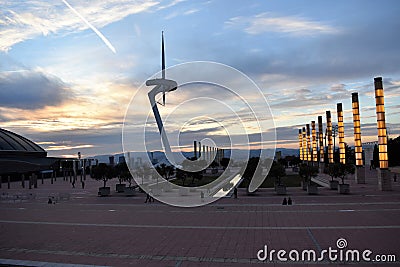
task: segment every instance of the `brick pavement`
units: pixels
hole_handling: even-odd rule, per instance
[[[0,263],[6,264],[4,260],[28,260],[30,265],[75,264],[117,266],[250,266],[259,264],[255,253],[266,245],[275,250],[284,249],[312,249],[319,251],[330,246],[335,247],[337,238],[346,238],[349,248],[358,249],[370,249],[375,253],[400,255],[398,236],[400,236],[400,184],[395,182],[393,191],[387,192],[378,191],[375,171],[368,171],[367,184],[358,186],[350,179],[352,195],[341,195],[328,189],[320,188],[320,194],[316,196],[309,196],[299,188],[289,188],[288,193],[294,201],[294,206],[281,206],[283,196],[276,196],[272,189],[262,189],[254,196],[248,196],[239,189],[239,199],[225,198],[205,207],[193,208],[183,208],[171,207],[158,202],[144,204],[145,194],[139,193],[133,197],[125,197],[113,192],[112,196],[104,198],[97,197],[97,189],[102,183],[87,178],[85,189],[74,188],[60,177],[53,185],[47,179],[42,186],[40,179],[37,189],[21,189],[19,183],[13,183],[8,190],[4,182],[0,194],[25,196],[32,192],[36,195],[36,199],[22,199],[2,198],[0,205],[0,259]],[[61,193],[70,193],[70,200],[61,200],[54,205],[47,204],[47,196]],[[292,263],[288,265],[314,265],[307,263]],[[322,264],[339,265],[325,260]],[[277,260],[270,265],[282,265]],[[110,183],[113,190],[116,180]],[[379,265],[374,263],[367,266]]]

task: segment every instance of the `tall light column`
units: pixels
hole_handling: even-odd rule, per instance
[[[360,122],[359,101],[357,92],[353,93],[352,94],[352,107],[353,115],[354,137],[354,141],[356,166],[355,179],[358,184],[365,184],[365,169],[363,165],[361,135]]]
[[[303,127],[302,130],[302,141],[303,157],[303,161],[307,161],[307,149],[306,134],[305,127]]]
[[[202,145],[201,147],[201,142],[198,142],[198,158],[199,160],[202,155],[201,151]]]
[[[342,103],[337,103],[337,111],[338,125],[339,143],[340,161],[340,163],[345,164],[346,162],[346,158],[344,136],[344,129],[343,114],[343,110]]]
[[[301,162],[303,159],[303,155],[302,140],[303,142],[302,137],[302,131],[300,128],[299,130],[298,136],[299,140],[299,155]]]
[[[312,138],[312,160],[313,164],[317,163],[318,159],[317,143],[316,138],[316,125],[315,121],[313,121],[311,122],[311,126],[312,132],[311,130]]]
[[[324,161],[324,152],[323,135],[323,129],[322,120],[322,116],[318,116],[318,121],[319,137],[319,142],[320,152],[319,150],[320,156],[320,162],[323,163]]]
[[[329,163],[333,163],[333,147],[332,132],[332,128],[331,113],[330,111],[326,111],[327,128],[328,140],[328,159]]]
[[[310,124],[306,124],[307,144],[307,160],[309,163],[312,159],[311,148],[310,131]]]
[[[197,145],[195,140],[194,142],[194,157],[196,160],[197,156]]]
[[[376,111],[377,119],[378,139],[379,157],[379,161],[378,180],[379,186],[382,191],[386,191],[391,190],[391,179],[390,174],[388,170],[388,165],[387,142],[387,133],[385,120],[384,99],[384,94],[383,90],[382,77],[375,77],[374,80],[375,89]]]

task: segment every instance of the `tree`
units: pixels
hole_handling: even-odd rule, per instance
[[[318,167],[309,165],[307,164],[301,164],[299,170],[299,175],[303,178],[304,182],[310,183],[312,177],[316,177],[318,173]]]
[[[251,158],[250,158],[245,166],[243,166],[240,172],[244,174],[242,174],[244,180],[242,184],[240,184],[244,187],[248,187],[253,177],[258,177],[262,175],[262,168],[259,164],[260,158],[258,157],[253,157]]]
[[[219,166],[219,164],[215,161],[213,161],[210,165],[210,167],[214,169],[215,168]]]
[[[281,185],[281,178],[285,176],[286,174],[284,166],[281,163],[274,161],[273,162],[269,172],[268,177],[275,177],[277,185]]]
[[[224,168],[222,169],[226,169],[229,164],[230,160],[230,158],[225,158],[225,157],[220,160],[220,165]]]
[[[338,173],[340,178],[341,178],[342,182],[343,185],[344,183],[344,181],[347,175],[350,174],[354,174],[355,170],[355,168],[353,164],[344,164],[340,163],[339,165],[339,169]]]
[[[112,179],[116,176],[116,172],[114,168],[111,166],[104,163],[100,163],[100,164],[92,168],[93,177],[95,180],[99,180],[103,181],[104,185],[103,187],[106,187],[106,183],[107,181]]]
[[[203,160],[192,161],[190,160],[184,160],[182,163],[182,169],[176,169],[176,178],[182,180],[183,187],[187,178],[192,178],[192,180],[189,186],[191,186],[195,185],[195,180],[201,180],[203,177],[203,171],[207,166],[207,161]]]
[[[281,164],[285,169],[288,165],[288,161],[286,157],[284,158],[282,158],[278,159],[278,163]]]
[[[297,165],[301,164],[301,162],[300,157],[295,156],[295,157],[292,158],[291,163],[292,166],[299,166]]]
[[[340,162],[340,149],[338,148],[337,147],[334,151],[333,155],[334,163],[336,163]]]
[[[327,170],[327,174],[331,177],[331,181],[335,180],[334,179],[334,178],[338,178],[340,174],[339,172],[340,166],[339,168],[340,164],[341,163],[331,163],[330,165],[329,163]]]
[[[345,150],[346,164],[350,164],[354,165],[355,163],[355,150],[353,149],[345,143]]]
[[[390,167],[396,166],[400,166],[400,153],[397,152],[400,151],[400,136],[396,137],[398,138],[393,139],[389,139],[388,144],[388,162]]]
[[[117,176],[118,176],[119,181],[120,185],[123,181],[127,181],[129,183],[129,187],[131,187],[133,178],[126,163],[124,162],[117,164],[115,167]]]
[[[182,180],[182,186],[185,186],[185,182],[187,177],[186,174],[186,172],[178,168],[176,170],[176,178],[180,180]]]
[[[161,175],[161,176],[167,180],[174,174],[175,170],[175,168],[174,167],[170,165],[165,165],[167,164],[163,163],[156,167],[157,172]]]

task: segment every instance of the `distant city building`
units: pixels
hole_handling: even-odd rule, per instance
[[[141,157],[138,157],[136,158],[135,167],[142,167],[142,158]]]
[[[114,156],[110,156],[109,159],[109,165],[114,165]]]

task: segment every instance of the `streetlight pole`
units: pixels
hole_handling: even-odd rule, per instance
[[[321,149],[319,146],[319,131],[317,131],[316,134],[316,142],[317,158],[317,164],[319,167],[320,157],[320,153],[317,152]]]

